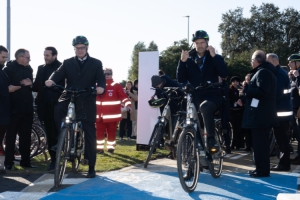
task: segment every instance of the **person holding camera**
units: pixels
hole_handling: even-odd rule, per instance
[[[197,30],[193,36],[192,40],[195,47],[191,52],[182,50],[180,60],[178,64],[177,73],[177,79],[179,83],[185,83],[187,80],[194,88],[201,85],[205,86],[209,83],[219,83],[219,76],[224,80],[228,75],[228,69],[221,55],[216,54],[215,48],[209,45],[209,36],[205,31],[201,30]],[[217,152],[219,148],[216,142],[214,137],[215,133],[215,123],[214,121],[215,115],[222,107],[223,100],[222,93],[221,89],[217,88],[209,88],[209,89],[198,91],[195,96],[194,101],[195,105],[199,105],[200,112],[201,112],[204,123],[204,131],[208,136],[208,145],[211,152]]]
[[[289,62],[288,65],[290,68],[289,75],[291,86],[291,91],[292,105],[294,114],[293,123],[293,132],[296,137],[298,141],[298,145],[297,150],[298,155],[293,159],[289,159],[291,160],[291,164],[296,165],[300,165],[300,138],[300,109],[299,111],[300,105],[300,98],[299,91],[300,77],[299,73],[300,63],[300,54],[293,54],[287,58]]]

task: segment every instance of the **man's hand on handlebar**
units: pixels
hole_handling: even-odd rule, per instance
[[[45,83],[46,86],[49,87],[50,87],[55,84],[55,82],[51,80],[46,80]]]
[[[104,92],[104,88],[100,87],[97,87],[96,90],[97,90],[97,94],[103,94]]]

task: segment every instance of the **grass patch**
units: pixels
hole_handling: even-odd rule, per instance
[[[130,166],[135,164],[142,163],[145,161],[149,151],[136,151],[136,141],[134,140],[129,141],[125,140],[121,142],[117,141],[117,145],[115,148],[114,154],[108,154],[105,150],[104,154],[97,154],[97,159],[95,168],[97,172],[105,172],[119,169]],[[8,173],[40,173],[47,172],[49,161],[45,161],[44,155],[40,155],[33,158],[31,163],[39,168],[33,169],[23,168],[18,165],[14,165],[14,169]],[[170,153],[164,149],[157,149],[155,154],[152,155],[151,159],[155,159],[165,157]],[[80,165],[79,171],[84,172],[88,171],[88,166]],[[70,162],[68,162],[67,167],[67,171],[72,171],[72,166]],[[49,154],[48,157],[49,159]]]

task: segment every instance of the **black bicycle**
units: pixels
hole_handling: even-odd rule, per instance
[[[189,84],[182,90],[186,93],[187,101],[187,107],[186,118],[183,131],[180,135],[178,143],[177,152],[177,166],[178,174],[182,188],[189,193],[195,190],[197,184],[200,171],[203,171],[203,168],[209,169],[210,173],[215,178],[219,178],[222,172],[223,160],[225,154],[224,147],[224,143],[222,135],[217,131],[215,131],[215,139],[217,144],[220,148],[214,152],[211,152],[207,144],[207,133],[204,132],[204,127],[201,127],[200,121],[198,117],[198,113],[194,104],[192,101],[193,95],[197,90],[199,90],[211,88],[215,88],[224,84],[222,83],[215,84],[209,84],[206,86],[200,86],[195,88]]]
[[[75,102],[77,97],[83,94],[89,95],[92,94],[96,94],[95,89],[81,90],[73,89],[69,89],[62,87],[58,85],[52,85],[55,87],[62,89],[67,92],[71,94],[71,97],[66,116],[62,124],[60,131],[56,152],[56,161],[54,177],[54,184],[57,188],[62,182],[64,177],[67,161],[72,162],[72,169],[73,173],[77,173],[80,164],[82,160],[82,157],[84,154],[85,145],[84,140],[84,133],[82,129],[81,121],[76,117],[75,106]]]
[[[177,112],[174,116],[178,116],[175,128],[172,134],[172,115],[170,107],[170,102],[176,100],[180,101],[181,103],[182,97],[177,95],[177,87],[172,88],[170,87],[165,87],[163,91],[167,98],[162,98],[154,100],[149,100],[149,105],[154,108],[159,108],[165,105],[162,115],[158,117],[158,121],[155,125],[148,144],[150,148],[146,160],[144,164],[144,168],[147,168],[148,164],[155,149],[159,147],[163,137],[165,142],[165,147],[171,152],[173,157],[176,158],[176,152],[178,139],[182,129],[183,120],[185,116],[184,113],[186,112]]]

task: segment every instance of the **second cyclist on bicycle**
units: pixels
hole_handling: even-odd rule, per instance
[[[177,78],[178,82],[183,83],[188,81],[192,86],[196,87],[201,85],[204,86],[210,83],[218,83],[218,77],[225,79],[228,75],[228,70],[226,65],[222,56],[218,55],[213,47],[208,45],[209,40],[209,36],[206,32],[202,30],[197,30],[193,36],[192,40],[195,48],[189,52],[182,50],[181,57],[178,65],[177,72]],[[223,99],[220,89],[216,88],[209,88],[209,89],[198,91],[195,96],[194,101],[195,105],[199,105],[200,112],[201,112],[204,124],[204,131],[208,137],[208,145],[211,152],[216,152],[219,148],[216,142],[214,137],[215,131],[214,116],[217,111],[221,108]]]

